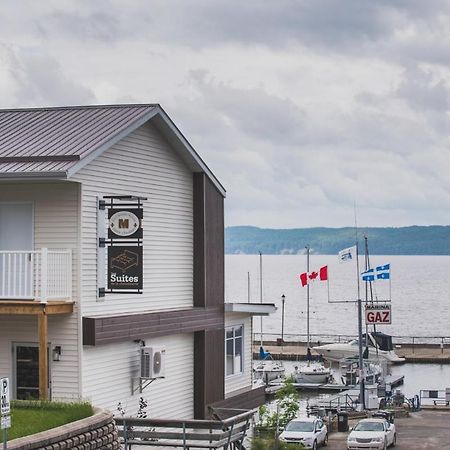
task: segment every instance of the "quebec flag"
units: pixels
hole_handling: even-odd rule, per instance
[[[362,273],[361,272],[362,279],[363,281],[370,282],[378,280],[389,280],[390,278],[390,264],[385,264],[387,265],[378,266],[374,269],[370,269]]]

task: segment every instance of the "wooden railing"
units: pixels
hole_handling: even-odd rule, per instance
[[[55,299],[65,300],[72,297],[72,255],[71,250],[56,250],[43,248],[37,251],[0,251],[0,300],[32,300],[45,301]]]
[[[235,414],[225,420],[189,420],[149,419],[125,417],[115,417],[119,430],[119,435],[125,450],[131,449],[132,445],[166,447],[179,447],[185,449],[214,449],[221,448],[242,450],[243,442],[255,411],[232,409],[215,409],[215,413]]]

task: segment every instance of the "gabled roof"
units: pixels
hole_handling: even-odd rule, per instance
[[[141,104],[137,105],[104,105],[0,110],[0,178],[69,178],[79,170],[125,136],[150,120],[154,123],[193,172],[205,172],[224,196],[225,192],[223,187],[161,107],[157,104]]]

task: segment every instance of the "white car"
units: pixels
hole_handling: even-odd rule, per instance
[[[315,417],[311,417],[309,418],[297,418],[289,422],[279,437],[280,440],[289,443],[301,443],[308,449],[316,450],[319,445],[327,445],[328,437],[327,428],[322,419]]]
[[[378,418],[362,419],[351,431],[347,439],[347,446],[348,450],[365,449],[379,449],[386,450],[388,446],[396,446],[396,432],[395,425],[384,419]]]

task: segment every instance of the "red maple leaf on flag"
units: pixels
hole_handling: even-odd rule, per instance
[[[328,270],[327,266],[324,266],[320,268],[318,272],[316,271],[310,272],[312,273],[305,272],[299,275],[300,280],[303,287],[307,285],[311,282],[318,280],[323,281],[327,281],[328,279]]]

